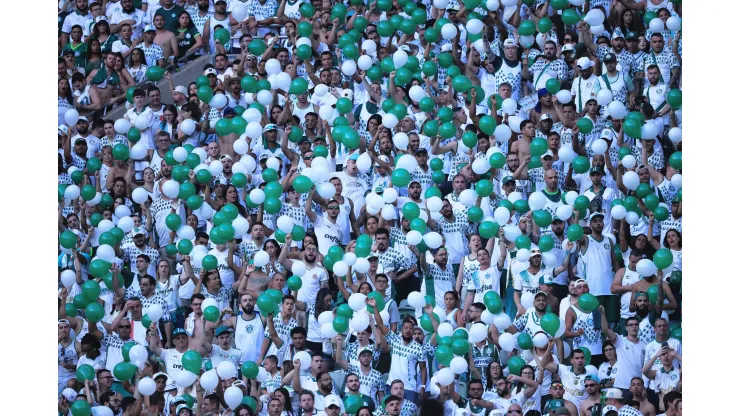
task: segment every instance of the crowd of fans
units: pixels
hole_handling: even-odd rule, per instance
[[[156,0],[60,0],[58,7],[58,411],[60,415],[405,416],[568,415],[572,416],[681,415],[682,215],[681,103],[682,73],[681,1],[677,0]]]

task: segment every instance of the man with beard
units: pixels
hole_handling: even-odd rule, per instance
[[[64,45],[68,44],[70,34],[73,26],[79,25],[82,28],[83,34],[81,41],[85,42],[85,37],[89,36],[90,23],[92,22],[93,18],[89,10],[88,0],[74,0],[75,7],[75,11],[67,15],[64,19],[61,30],[61,44]]]
[[[625,80],[629,79],[629,83],[634,87],[631,77],[637,68],[632,55],[625,47],[625,37],[620,30],[615,30],[611,37],[611,47],[596,45],[593,41],[593,36],[588,25],[583,22],[578,22],[579,34],[579,42],[585,44],[589,51],[595,55],[599,60],[603,62],[602,73],[609,68],[606,61],[606,56],[613,55],[615,60],[615,69],[617,62],[621,68],[620,71]]]
[[[630,306],[630,311],[635,311],[635,316],[639,321],[639,330],[638,335],[639,339],[647,345],[655,339],[655,331],[654,326],[658,317],[661,317],[663,312],[667,310],[674,310],[677,304],[668,283],[662,281],[662,272],[659,270],[657,274],[645,277],[641,280],[635,283],[632,288],[632,298]],[[652,285],[658,285],[658,298],[655,304],[650,303],[647,291]],[[669,303],[663,304],[666,298]]]
[[[373,399],[368,395],[364,394],[360,391],[361,383],[358,375],[354,373],[348,373],[345,379],[345,385],[346,391],[344,395],[346,401],[348,397],[353,396],[357,397],[361,400],[362,406],[366,406],[369,407],[371,412],[375,411],[375,403]],[[382,376],[380,380],[382,386]]]
[[[213,53],[217,52],[214,34],[218,25],[219,25],[231,32],[230,26],[238,25],[240,23],[235,20],[231,13],[227,12],[227,2],[224,0],[216,0],[214,3],[214,12],[206,21],[203,26],[203,36],[204,42],[208,41],[208,49]],[[226,47],[229,45],[224,45],[222,46]]]
[[[326,210],[320,217],[313,210],[313,201],[316,190],[312,189],[309,194],[305,206],[305,212],[313,227],[317,240],[319,252],[324,256],[328,255],[329,248],[333,246],[338,246],[342,244],[343,227],[338,223],[338,219],[340,212],[340,203],[334,199],[328,200]]]
[[[136,41],[143,35],[143,30],[145,23],[145,12],[135,7],[133,0],[120,0],[120,9],[115,11],[110,17],[110,30],[112,34],[116,34],[120,32],[123,26],[127,24],[130,26],[132,32],[131,36],[131,40]]]
[[[666,84],[668,89],[677,87],[679,79],[680,63],[675,54],[668,48],[664,48],[665,42],[662,33],[653,33],[650,38],[650,51],[643,56],[641,63],[635,72],[635,79],[643,83],[646,74],[653,65],[657,66],[659,70],[659,77],[660,83]]]
[[[520,62],[517,58],[518,47],[514,39],[508,38],[503,43],[504,56],[495,56],[486,67],[485,71],[480,70],[476,74],[481,81],[481,85],[486,93],[486,98],[496,93],[498,86],[504,83],[510,84],[512,88],[511,98],[518,101],[520,97],[522,80],[527,80],[531,79],[531,74],[527,67],[528,61],[525,56]],[[490,81],[486,82],[491,76],[493,74],[493,86]],[[485,88],[485,86],[490,86],[490,88]]]
[[[336,355],[336,362],[339,367],[344,369],[348,374],[346,382],[347,388],[355,394],[360,393],[371,400],[371,407],[373,408],[381,403],[384,391],[383,376],[379,371],[371,367],[373,359],[374,351],[372,346],[361,348],[358,357],[359,366],[353,365],[344,360],[342,356],[342,348],[343,342],[338,343]],[[356,378],[356,386],[350,387],[350,375]],[[369,327],[368,330],[358,332],[358,336],[362,332],[366,337],[372,332]],[[349,352],[347,358],[352,359],[352,352]]]
[[[453,385],[447,386],[450,397],[457,405],[459,409],[463,409],[467,411],[467,414],[474,416],[486,416],[494,407],[494,402],[492,402],[482,399],[483,391],[483,382],[479,379],[472,379],[468,382],[467,389],[467,398],[463,398],[457,392]]]
[[[437,220],[429,219],[428,223],[430,228],[434,229],[440,232],[445,239],[445,247],[449,253],[449,261],[453,266],[453,271],[456,275],[459,266],[466,253],[468,242],[466,237],[469,224],[467,216],[467,208],[460,211],[453,211],[453,207],[449,199],[444,199],[441,212],[442,217]],[[444,304],[443,299],[444,292],[439,294],[438,305]],[[464,177],[457,175],[455,181],[462,180],[464,185]]]
[[[599,84],[596,77],[593,73],[593,62],[585,56],[577,60],[577,66],[579,70],[579,76],[574,79],[571,90],[573,101],[576,105],[576,111],[579,113],[583,112],[585,105],[589,99],[595,99],[598,92]]]
[[[659,65],[649,65],[646,70],[647,74],[647,82],[642,90],[642,94],[646,97],[648,102],[655,110],[655,114],[656,118],[665,116],[670,110],[670,106],[666,100],[667,94],[670,88],[663,82],[660,73]]]
[[[620,389],[625,390],[630,388],[632,378],[638,377],[641,383],[642,367],[644,361],[646,344],[638,338],[638,333],[639,319],[635,317],[627,318],[625,322],[626,336],[620,335],[610,329],[606,320],[604,306],[599,306],[601,314],[602,325],[602,329],[606,332],[608,341],[612,343],[616,349],[617,359],[617,363],[619,370],[616,375],[613,386]]]
[[[315,303],[317,294],[320,289],[328,286],[329,275],[325,268],[316,263],[317,254],[318,250],[317,246],[309,242],[304,246],[302,254],[302,261],[305,263],[307,271],[301,277],[302,285],[297,294],[297,300],[306,303]],[[278,260],[288,271],[292,269],[293,260],[287,259],[286,254],[288,250],[281,250]],[[285,246],[290,247],[292,240],[292,234],[287,234]]]
[[[416,265],[412,263],[409,257],[405,256],[393,247],[390,247],[390,236],[389,231],[382,227],[377,229],[375,241],[371,255],[377,257],[380,265],[382,265],[385,273],[393,282],[401,281],[411,276],[415,275],[418,270]]]
[[[137,266],[139,255],[147,255],[149,262],[149,268],[145,271],[151,275],[155,275],[156,271],[153,265],[158,263],[159,257],[159,252],[154,248],[147,245],[147,239],[145,231],[141,226],[131,231],[133,232],[133,244],[122,248],[122,253],[121,257],[124,263],[128,262],[131,270],[140,270]]]
[[[553,378],[556,374],[560,379],[565,391],[563,398],[573,403],[576,408],[588,397],[584,385],[584,380],[588,376],[585,369],[585,356],[583,351],[578,349],[573,349],[571,360],[571,366],[556,363],[552,361],[551,349],[554,344],[554,340],[550,340],[545,354],[541,363],[542,367],[553,373]]]
[[[156,10],[156,11],[152,17],[153,22],[157,16],[162,16],[164,19],[164,28],[174,33],[179,33],[177,32],[179,25],[178,18],[182,12],[186,12],[184,8],[179,5],[173,0],[160,0],[160,8]]]
[[[400,335],[390,332],[389,328],[384,324],[376,303],[375,299],[369,297],[365,302],[373,308],[375,321],[381,334],[384,336],[390,350],[391,356],[390,369],[386,386],[386,391],[392,385],[394,380],[399,380],[403,382],[404,389],[403,394],[405,399],[415,403],[417,396],[424,396],[425,387],[427,379],[426,359],[422,345],[412,339],[414,324],[408,317],[403,321]],[[416,375],[417,367],[421,374],[421,385],[417,387],[417,379]]]
[[[600,89],[607,89],[613,93],[613,100],[621,101],[624,105],[628,105],[627,94],[635,91],[634,83],[628,71],[624,71],[624,64],[622,72],[617,70],[618,56],[613,53],[606,53],[603,58],[603,62],[606,69],[602,71],[602,75],[598,79]],[[626,53],[630,60],[632,55]],[[623,54],[620,56],[626,56]]]
[[[121,394],[113,391],[109,391],[104,393],[99,396],[99,406],[109,407],[114,415],[120,412],[122,398]]]
[[[507,412],[507,414],[511,414],[510,409],[519,410],[515,413],[523,414],[522,407],[528,399],[534,395],[540,385],[534,380],[524,377],[517,376],[512,374],[505,378],[501,378],[495,382],[496,391],[499,397],[490,402],[492,406],[488,407],[489,410],[496,409],[501,409]],[[512,384],[516,382],[526,385],[526,389],[520,391],[520,392],[512,396]],[[486,403],[482,403],[481,406],[486,406]]]
[[[257,362],[264,338],[264,325],[262,321],[262,317],[254,310],[255,303],[255,299],[250,293],[240,294],[239,301],[241,312],[238,316],[232,316],[222,322],[223,326],[234,329],[235,342],[236,348],[240,349],[244,353],[243,360]]]
[[[618,263],[613,250],[616,240],[612,234],[603,234],[604,226],[604,214],[599,212],[593,212],[589,217],[590,234],[584,234],[578,242],[580,253],[580,259],[583,263],[583,273],[592,295],[597,296],[601,304],[605,306],[608,322],[613,323],[619,322],[619,298],[611,293],[611,285],[615,271],[615,267]],[[594,355],[600,354],[600,346],[598,351],[591,350]]]
[[[580,404],[579,409],[580,414],[587,416],[593,416],[591,409],[593,406],[601,403],[601,387],[600,380],[594,375],[587,375],[584,380],[584,385],[587,396]]]
[[[529,69],[529,79],[533,79],[534,89],[536,91],[546,87],[546,81],[554,77],[563,82],[568,80],[568,67],[566,63],[563,59],[556,58],[557,45],[554,41],[548,40],[545,44],[543,50],[543,55],[538,56],[535,62]]]

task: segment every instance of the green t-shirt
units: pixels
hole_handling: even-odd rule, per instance
[[[86,66],[87,56],[86,58],[87,50],[87,43],[83,42],[78,45],[74,46],[70,42],[63,46],[63,55],[65,50],[73,50],[75,58],[75,66],[84,68]]]
[[[201,35],[195,27],[190,27],[186,29],[178,29],[175,35],[177,36],[179,53],[178,58],[183,57],[192,46],[195,45],[197,37],[201,37]],[[183,34],[182,38],[179,34]]]

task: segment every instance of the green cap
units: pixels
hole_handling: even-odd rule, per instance
[[[589,170],[589,174],[594,173],[599,173],[603,174],[604,173],[603,168],[602,168],[598,166],[592,166]]]
[[[626,40],[633,39],[637,39],[639,38],[636,32],[632,31],[628,31],[626,34],[625,38]]]
[[[559,399],[552,399],[547,402],[546,408],[545,410],[549,412],[551,410],[555,410],[557,409],[565,406],[564,401],[565,400]]]
[[[515,181],[513,177],[511,176],[507,176],[503,178],[502,183],[505,184],[511,181]]]

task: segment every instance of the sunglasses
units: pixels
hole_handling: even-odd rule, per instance
[[[129,325],[119,325],[119,329],[131,329],[131,326]]]

